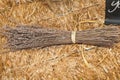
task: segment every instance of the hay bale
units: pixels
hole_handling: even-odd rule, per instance
[[[26,50],[14,52],[10,52],[2,54],[0,54],[0,76],[1,80],[13,79],[17,79],[19,80],[24,79],[35,80],[33,79],[39,80],[37,79],[50,80],[101,80],[105,79],[110,80],[115,80],[120,79],[120,44],[116,44],[113,48],[109,49],[110,48],[105,48],[92,46],[75,44],[75,45],[65,45],[49,47],[50,48],[38,49]],[[13,26],[13,27],[20,24],[29,25],[39,25],[44,27],[55,28],[63,30],[79,30],[92,29],[96,27],[104,27],[103,23],[104,19],[104,9],[105,5],[104,4],[105,0],[34,0],[30,2],[26,0],[21,0],[20,4],[15,2],[16,1],[6,0],[1,0],[0,3],[0,27],[2,27],[5,25]],[[3,43],[6,41],[1,35],[0,42],[0,48],[2,48]],[[3,49],[0,50],[3,51]]]

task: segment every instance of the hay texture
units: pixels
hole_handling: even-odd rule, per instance
[[[78,44],[68,45],[54,46],[41,49],[34,49],[26,50],[11,52],[4,52],[7,51],[3,49],[3,45],[4,47],[7,39],[2,36],[4,35],[0,35],[0,51],[1,49],[0,56],[0,80],[119,80],[120,78],[120,43],[119,43],[115,45],[111,48],[106,48],[93,46]],[[37,25],[42,26],[45,28],[57,29],[62,30],[73,31],[80,30],[78,31],[97,28],[101,28],[105,27],[104,22],[104,20],[105,0],[13,0],[0,0],[0,28],[1,28],[6,25],[16,27],[14,26],[21,25]]]

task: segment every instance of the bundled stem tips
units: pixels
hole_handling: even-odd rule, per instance
[[[50,29],[47,28],[27,26],[19,26],[15,28],[5,27],[4,30],[4,36],[8,37],[7,38],[7,42],[8,46],[11,50],[20,50],[25,49],[38,48],[36,47],[42,48],[55,45],[74,44],[73,43],[71,39],[71,35],[72,31],[66,31]],[[94,29],[81,31],[77,31],[76,33],[75,40],[76,38],[75,42],[76,41],[75,43],[81,44],[85,44],[98,46],[109,47],[113,45],[114,43],[118,43],[120,40],[120,28],[116,26],[112,26],[114,27],[107,27],[100,29]]]

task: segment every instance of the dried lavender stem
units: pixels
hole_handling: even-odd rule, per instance
[[[25,49],[38,48],[36,47],[42,48],[55,45],[74,44],[73,43],[73,41],[71,39],[71,33],[73,32],[69,31],[55,30],[51,29],[38,27],[22,26],[17,26],[19,27],[13,28],[7,27],[3,29],[5,30],[4,33],[7,38],[8,42],[8,47],[12,50],[20,50]],[[118,27],[114,27],[115,26],[111,27],[107,27],[100,29],[94,29],[81,31],[77,31],[76,34],[75,38],[76,43],[81,44],[85,44],[98,46],[109,47],[113,45],[115,43],[119,42],[120,40],[120,28]]]

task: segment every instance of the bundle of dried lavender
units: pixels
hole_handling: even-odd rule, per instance
[[[70,31],[55,30],[46,28],[29,26],[19,26],[15,28],[5,27],[4,30],[4,34],[7,38],[8,42],[7,41],[8,47],[12,50],[20,50],[25,49],[38,48],[36,47],[42,48],[55,45],[59,45],[70,44],[75,43],[73,42],[80,44],[84,44],[93,45],[97,46],[110,47],[115,43],[119,42],[120,40],[120,28],[116,26],[109,27],[105,27],[101,29],[93,29],[89,30],[79,31],[73,32],[76,34],[74,34]],[[74,39],[72,39],[73,37]],[[74,42],[72,41],[74,40]]]

